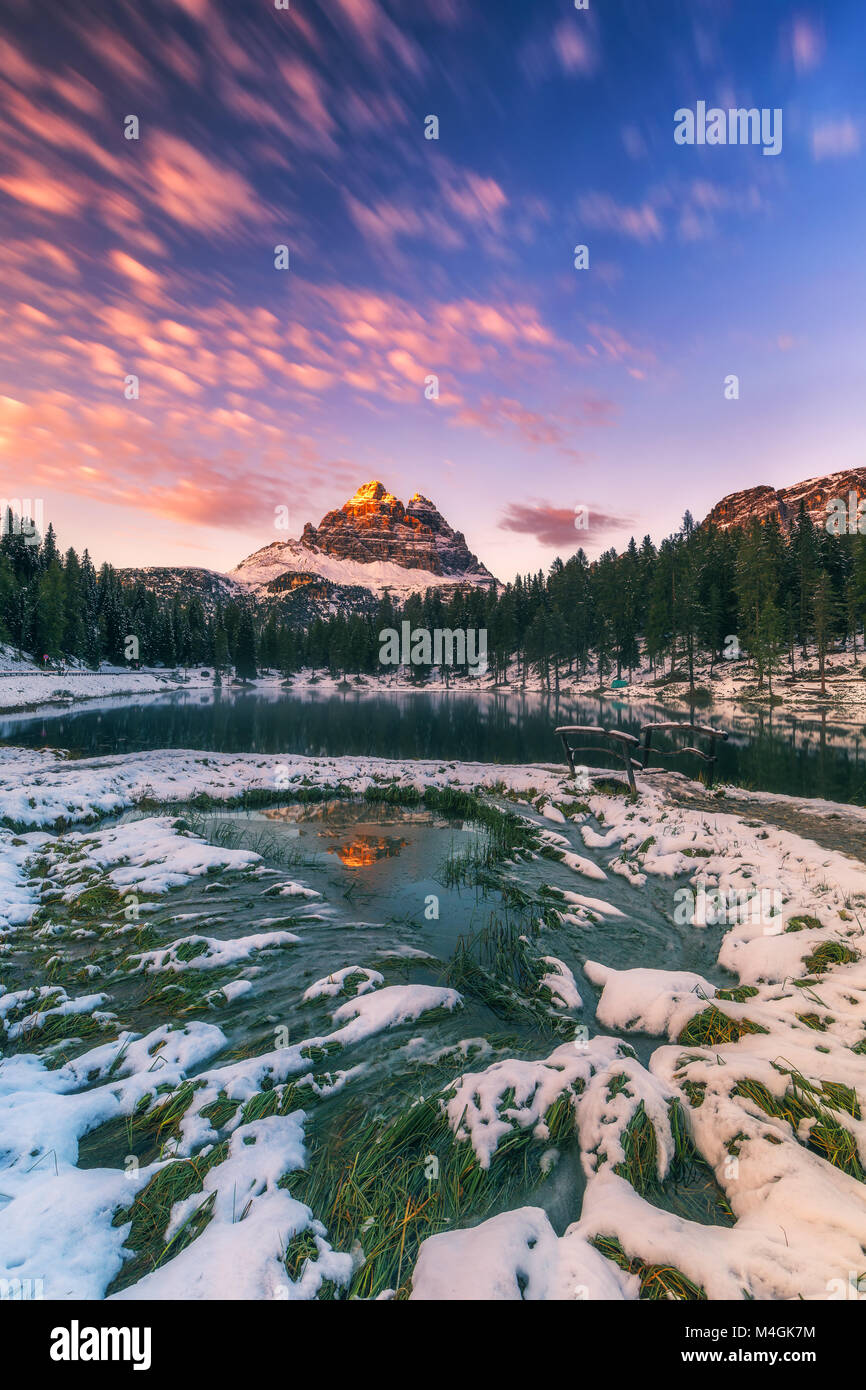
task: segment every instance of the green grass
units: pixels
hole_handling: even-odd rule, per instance
[[[561,1095],[544,1116],[550,1135],[544,1143],[533,1138],[532,1129],[515,1129],[501,1141],[488,1170],[481,1169],[469,1142],[457,1142],[436,1096],[416,1103],[384,1123],[354,1108],[316,1137],[307,1170],[288,1174],[282,1183],[325,1224],[333,1248],[348,1250],[359,1240],[366,1258],[348,1287],[347,1294],[370,1298],[389,1288],[401,1299],[408,1296],[412,1271],[421,1241],[431,1235],[518,1203],[525,1192],[543,1177],[539,1159],[549,1146],[561,1146],[574,1139],[574,1095]]]
[[[826,1032],[829,1026],[835,1021],[832,1017],[828,1016],[823,1017],[815,1013],[796,1013],[796,1018],[806,1026],[816,1031]]]
[[[717,1183],[712,1169],[695,1148],[685,1115],[679,1103],[674,1099],[668,1109],[674,1152],[664,1182],[658,1176],[659,1145],[657,1133],[645,1110],[643,1101],[639,1102],[622,1136],[624,1160],[614,1166],[614,1172],[629,1181],[638,1193],[654,1205],[694,1221],[730,1226],[735,1222],[727,1197]],[[613,1094],[623,1089],[629,1095],[625,1077],[613,1077]]]
[[[757,996],[759,992],[758,989],[752,986],[742,986],[734,988],[720,989],[716,990],[716,998],[722,1000],[739,1003],[744,1003],[748,999]]]
[[[290,1239],[285,1250],[283,1260],[289,1278],[295,1283],[300,1277],[307,1260],[315,1262],[318,1257],[318,1249],[313,1234],[307,1229],[297,1234]]]
[[[107,1035],[118,1033],[119,1024],[115,1018],[108,1019],[83,1012],[50,1015],[28,1027],[11,1040],[3,1039],[3,1051],[8,1054],[39,1052],[46,1067],[50,1070],[57,1069],[97,1041],[105,1041]]]
[[[134,1113],[109,1121],[79,1139],[78,1166],[84,1168],[107,1167],[121,1167],[127,1157],[134,1155],[142,1165],[149,1164],[160,1156],[167,1142],[179,1139],[181,1121],[193,1100],[197,1087],[193,1082],[185,1082],[164,1099],[153,1102],[151,1097],[145,1095]]]
[[[817,1089],[800,1074],[790,1073],[792,1083],[781,1100],[775,1098],[764,1084],[752,1079],[740,1080],[731,1093],[747,1098],[767,1115],[787,1121],[796,1137],[800,1123],[805,1119],[814,1121],[804,1142],[807,1148],[859,1181],[866,1181],[866,1172],[860,1162],[855,1137],[842,1125],[834,1111],[841,1110],[856,1119],[861,1115],[855,1092],[840,1083],[820,1082]]]
[[[766,1034],[769,1030],[747,1019],[735,1019],[716,1008],[715,1005],[711,1005],[700,1013],[694,1016],[682,1030],[677,1040],[680,1045],[691,1046],[716,1046],[739,1041],[741,1037],[750,1034]]]
[[[606,1257],[617,1264],[619,1268],[629,1273],[638,1275],[640,1282],[640,1300],[707,1301],[705,1291],[672,1265],[650,1264],[638,1258],[628,1258],[617,1236],[599,1236],[591,1238],[590,1243]]]
[[[824,926],[820,920],[811,915],[799,915],[791,918],[785,928],[786,932],[798,932],[804,930],[820,929]]]
[[[123,1243],[131,1255],[106,1290],[106,1297],[128,1287],[163,1264],[167,1259],[176,1255],[201,1233],[210,1219],[215,1193],[207,1198],[167,1243],[165,1237],[174,1204],[202,1190],[204,1180],[211,1168],[224,1161],[228,1154],[228,1143],[214,1146],[206,1155],[195,1158],[172,1161],[158,1171],[135,1197],[130,1207],[117,1209],[111,1222],[116,1227],[130,1222],[130,1230]]]
[[[565,1036],[573,1036],[574,1021],[552,1011],[544,1002],[539,992],[540,979],[547,971],[547,966],[531,953],[525,943],[516,938],[509,949],[505,943],[506,937],[498,937],[495,932],[492,937],[484,938],[483,934],[461,939],[448,965],[445,976],[448,985],[480,1001],[498,1017],[507,1022],[531,1027],[544,1033]],[[474,957],[479,953],[485,961],[484,966]]]
[[[687,1079],[681,1083],[681,1088],[689,1099],[690,1105],[694,1108],[699,1108],[704,1102],[707,1082],[693,1082]]]
[[[95,883],[76,896],[68,906],[74,917],[99,918],[113,915],[124,908],[124,897],[107,878]]]
[[[184,963],[188,963],[195,959],[208,954],[210,948],[206,940],[199,938],[189,938],[180,942],[174,949],[174,955],[176,959]]]
[[[817,946],[809,956],[803,958],[803,962],[809,974],[818,974],[826,972],[832,965],[853,963],[860,959],[860,953],[838,941],[826,941]]]

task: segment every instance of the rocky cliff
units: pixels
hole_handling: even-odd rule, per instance
[[[380,481],[364,484],[341,508],[327,512],[317,527],[307,522],[299,540],[275,541],[240,562],[229,577],[257,592],[293,589],[292,575],[317,578],[339,588],[364,589],[378,596],[388,590],[397,601],[432,587],[447,589],[463,586],[493,587],[497,581],[469,549],[462,533],[454,531],[431,501],[416,493],[406,506],[388,491]]]
[[[796,518],[801,500],[813,521],[822,527],[827,518],[827,502],[838,497],[847,501],[849,493],[853,491],[861,497],[866,496],[866,466],[815,478],[781,489],[763,485],[730,494],[717,503],[705,519],[723,529],[747,525],[754,517],[762,522],[774,515],[785,531]]]
[[[370,564],[380,561],[394,562],[407,569],[420,570],[436,575],[462,577],[471,574],[492,581],[492,577],[469,550],[463,535],[451,528],[431,501],[416,493],[405,506],[377,480],[364,485],[339,509],[328,512],[316,528],[307,522],[300,543],[334,558]]]

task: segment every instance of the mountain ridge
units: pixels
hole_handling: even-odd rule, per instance
[[[327,512],[316,527],[307,522],[299,538],[273,541],[253,552],[227,573],[192,566],[135,568],[118,571],[124,585],[139,583],[161,596],[198,596],[207,612],[226,601],[280,602],[290,619],[303,622],[336,612],[370,611],[386,593],[399,605],[413,595],[437,588],[446,598],[456,590],[497,589],[500,583],[470,550],[462,533],[453,529],[428,497],[416,492],[405,505],[377,479],[364,484],[342,506]],[[786,532],[795,519],[802,500],[814,523],[822,527],[827,518],[826,503],[837,497],[847,501],[849,492],[866,495],[866,466],[815,477],[779,489],[764,483],[725,495],[703,520],[725,530],[774,516]]]
[[[403,603],[412,595],[438,588],[446,597],[456,590],[495,589],[499,582],[469,549],[463,533],[453,529],[428,497],[416,492],[405,506],[376,478],[358,488],[342,507],[327,512],[316,527],[307,522],[300,538],[273,541],[253,552],[227,573],[190,567],[145,567],[119,571],[123,584],[141,583],[158,594],[195,593],[207,611],[226,599],[281,600],[302,620],[334,612],[370,608],[387,593],[396,603]]]
[[[752,519],[763,521],[774,515],[783,529],[787,531],[796,517],[802,500],[813,522],[823,526],[827,518],[826,504],[830,499],[841,498],[847,503],[850,490],[866,496],[866,466],[811,478],[779,489],[764,484],[729,494],[716,503],[705,519],[704,524],[714,524],[722,530],[745,525]]]

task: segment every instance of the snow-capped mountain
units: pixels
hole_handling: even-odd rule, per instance
[[[207,569],[151,567],[119,571],[123,584],[140,583],[160,595],[198,596],[207,612],[228,599],[279,602],[291,617],[302,623],[317,615],[370,608],[387,592],[398,606],[413,594],[436,588],[447,594],[458,588],[494,588],[498,581],[470,551],[462,533],[454,531],[430,500],[416,493],[405,506],[375,479],[361,487],[341,508],[328,512],[316,528],[307,522],[300,539],[274,541],[242,560],[227,576]]]
[[[342,588],[364,589],[380,598],[387,590],[395,601],[432,588],[451,590],[459,586],[493,587],[497,581],[469,550],[463,535],[449,526],[432,502],[416,493],[406,507],[376,480],[362,486],[342,508],[327,513],[317,528],[307,522],[300,540],[275,541],[251,555],[230,572],[229,578],[260,593],[288,592],[313,579]]]

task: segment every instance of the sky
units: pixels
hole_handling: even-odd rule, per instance
[[[499,579],[542,567],[582,546],[591,557],[647,533],[660,541],[689,509],[699,521],[724,494],[763,483],[779,486],[863,463],[866,354],[866,80],[863,0],[591,0],[579,10],[573,0],[289,0],[65,0],[0,0],[0,495],[39,500],[62,542],[119,566],[199,565],[227,571],[253,550],[299,532],[375,477],[406,502],[417,491],[430,498]],[[677,144],[675,112],[696,106],[781,110],[782,151],[766,156],[761,145]],[[577,245],[588,247],[588,267],[574,267]]]

